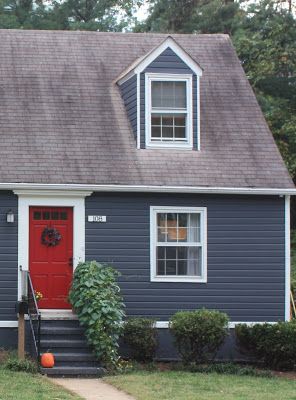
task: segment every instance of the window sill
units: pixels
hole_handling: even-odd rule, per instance
[[[181,150],[179,149],[186,150],[193,150],[193,146],[190,144],[183,144],[185,145],[179,144],[163,144],[155,143],[157,144],[151,143],[147,144],[146,145],[146,149],[170,149]]]
[[[184,283],[188,282],[189,283],[207,283],[207,278],[189,276],[187,277],[183,276],[176,277],[178,276],[174,276],[168,277],[170,276],[163,277],[157,276],[155,277],[151,277],[150,281],[153,282],[167,282]]]

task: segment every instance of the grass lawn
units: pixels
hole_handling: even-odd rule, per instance
[[[138,400],[222,400],[262,400],[266,399],[271,400],[296,400],[296,380],[290,380],[282,378],[268,378],[214,374],[205,374],[185,372],[166,371],[164,372],[150,372],[142,371],[123,375],[107,377],[103,380],[132,395]]]
[[[14,372],[0,369],[0,400],[81,400],[81,398],[70,393],[48,381],[39,375],[34,375],[21,372]]]

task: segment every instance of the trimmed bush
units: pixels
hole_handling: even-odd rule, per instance
[[[228,333],[228,316],[224,313],[218,311],[203,309],[199,310],[193,311],[184,311],[178,312],[171,318],[170,325],[170,329],[174,337],[176,346],[185,364],[194,363],[206,362],[214,359],[219,348],[224,341]]]
[[[140,362],[151,362],[154,358],[157,346],[157,332],[155,326],[154,328],[155,321],[145,318],[131,318],[126,321],[124,328],[124,334],[123,339],[125,343],[129,346],[132,354],[132,358]]]
[[[115,367],[118,360],[118,345],[119,337],[122,331],[123,320],[125,315],[123,311],[124,305],[120,293],[120,289],[116,281],[119,274],[112,266],[91,261],[89,262],[80,263],[75,270],[73,281],[69,296],[69,300],[78,316],[80,324],[86,328],[85,333],[88,341],[93,348],[95,353],[99,360],[103,361],[108,367]]]
[[[244,324],[237,325],[235,329],[236,337],[240,350],[244,353],[248,353],[256,358],[260,362],[269,368],[277,369],[292,370],[296,368],[296,324],[295,320],[290,322],[281,322],[274,324],[256,324],[252,326],[248,326]]]

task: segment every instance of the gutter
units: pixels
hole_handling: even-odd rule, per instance
[[[185,193],[208,194],[236,194],[249,195],[247,194],[256,195],[278,195],[282,196],[287,195],[296,195],[296,188],[264,188],[244,187],[240,188],[234,187],[216,187],[194,186],[167,186],[145,185],[103,185],[81,184],[50,184],[28,183],[0,183],[0,190],[12,190],[17,192],[17,194],[21,191],[37,191],[35,194],[37,195],[39,191],[74,191],[78,192],[81,191],[104,192],[131,192],[138,193],[142,192],[151,193]]]

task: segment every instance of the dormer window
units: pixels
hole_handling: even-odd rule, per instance
[[[164,74],[152,74],[146,73],[146,147],[173,147],[192,148],[192,75],[180,75],[174,74],[170,75]]]

